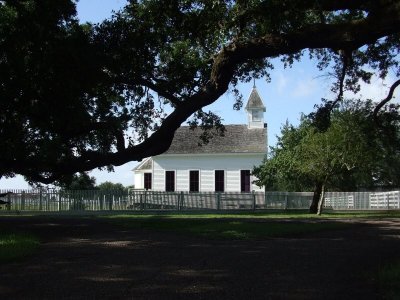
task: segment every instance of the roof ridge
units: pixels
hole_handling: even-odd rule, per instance
[[[258,129],[249,128],[247,124],[230,124],[225,126],[224,136],[216,135],[206,144],[201,144],[200,136],[201,134],[201,128],[198,128],[194,131],[189,129],[191,126],[182,126],[175,132],[175,136],[169,149],[165,154],[183,154],[216,153],[266,153],[267,149],[267,143],[266,128],[256,128]]]

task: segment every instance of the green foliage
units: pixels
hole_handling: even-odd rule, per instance
[[[39,245],[39,240],[35,237],[27,234],[21,235],[23,234],[3,233],[0,236],[0,263],[15,261],[22,259],[35,253]]]
[[[106,191],[107,190],[117,191],[121,192],[125,192],[126,190],[126,188],[120,183],[114,183],[107,181],[96,186],[97,189]]]
[[[373,73],[384,79],[391,69],[396,77],[400,77],[399,56],[400,9],[397,2],[384,0],[346,1],[323,0],[309,1],[292,0],[278,1],[234,1],[194,0],[162,1],[158,0],[130,1],[125,8],[100,24],[80,24],[76,15],[75,0],[35,0],[15,1],[0,1],[0,139],[5,147],[0,147],[0,177],[21,174],[33,182],[51,183],[64,177],[96,168],[107,168],[162,153],[168,149],[176,129],[192,115],[192,124],[207,129],[211,125],[220,126],[222,119],[211,112],[202,112],[203,108],[215,101],[228,90],[232,90],[237,102],[232,104],[237,110],[242,104],[237,88],[239,83],[263,77],[269,80],[269,73],[273,66],[269,59],[279,57],[287,67],[308,55],[317,62],[318,68],[326,70],[334,77],[332,90],[341,95],[343,90],[358,91],[362,82],[369,82]],[[211,136],[205,133],[204,141]],[[322,115],[323,122],[330,121]]]
[[[399,171],[400,114],[397,106],[386,107],[379,116],[380,126],[373,119],[373,106],[371,102],[351,101],[346,101],[339,108],[332,111],[330,118],[330,126],[322,131],[313,123],[313,117],[303,117],[300,125],[296,128],[288,124],[284,125],[281,132],[282,136],[278,138],[277,146],[271,149],[271,157],[265,161],[261,166],[254,169],[254,174],[259,178],[258,185],[265,185],[267,189],[272,190],[305,191],[314,189],[316,183],[320,182],[331,189],[340,190],[353,190],[361,188],[388,187],[400,187],[400,182],[395,174]]]
[[[95,177],[91,177],[86,173],[77,173],[79,174],[75,174],[71,177],[65,177],[63,178],[63,182],[58,183],[57,185],[63,189],[66,190],[92,190],[96,189],[96,181]]]

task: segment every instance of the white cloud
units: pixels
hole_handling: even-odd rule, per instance
[[[307,97],[315,94],[316,93],[318,89],[317,80],[310,78],[306,78],[301,80],[297,81],[291,93],[292,98],[293,97]]]
[[[20,189],[29,189],[31,188],[21,175],[18,175],[13,178],[2,178],[0,181],[0,190]]]
[[[289,81],[287,75],[286,77],[282,71],[280,71],[277,76],[276,87],[279,94],[286,92],[286,88],[288,85]]]
[[[356,94],[349,92],[344,93],[345,98],[359,98],[365,100],[370,99],[375,102],[379,102],[388,96],[389,90],[391,86],[396,80],[393,76],[389,76],[384,80],[383,80],[375,76],[373,76],[370,84],[362,82],[361,85],[361,91]],[[400,102],[400,95],[399,88],[396,88],[394,95],[393,102]]]

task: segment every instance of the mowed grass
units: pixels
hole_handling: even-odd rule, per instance
[[[385,299],[400,299],[400,260],[384,267],[379,271],[378,276],[378,281],[382,292],[385,296]]]
[[[250,239],[274,237],[280,237],[310,233],[329,230],[337,230],[346,228],[352,225],[338,222],[308,222],[303,220],[295,221],[284,221],[275,222],[257,219],[250,219],[235,217],[226,215],[148,215],[116,215],[105,217],[112,223],[129,228],[163,231],[189,234],[211,238],[238,239]]]
[[[371,218],[375,219],[388,218],[400,218],[400,210],[365,211],[341,211],[325,210],[321,216],[315,214],[311,214],[306,210],[266,210],[250,211],[246,210],[240,211],[216,211],[211,213],[206,211],[184,211],[180,212],[176,211],[137,211],[134,210],[125,212],[117,211],[111,211],[95,212],[95,215],[100,216],[124,217],[147,218],[159,217],[168,218],[182,218],[189,219],[193,218],[200,219],[211,219],[215,218],[219,219],[223,218],[262,219],[314,219],[361,218]],[[87,210],[86,213],[91,214]]]
[[[400,218],[400,211],[366,212],[347,212],[343,213],[331,211],[319,216],[303,211],[263,211],[255,212],[241,211],[228,213],[226,212],[217,213],[159,212],[153,213],[145,212],[126,214],[113,214],[101,216],[116,224],[131,228],[165,231],[171,231],[181,233],[186,233],[213,238],[222,238],[245,239],[286,236],[304,234],[329,230],[344,229],[353,225],[336,221],[340,219],[369,218],[377,219],[390,218]],[[278,221],[282,219],[288,219],[285,221]]]
[[[35,253],[39,246],[39,240],[35,237],[31,235],[27,234],[5,233],[0,233],[0,263],[16,261],[20,260],[31,255]]]
[[[257,212],[251,213],[247,212],[207,214],[207,213],[154,213],[115,215],[103,216],[112,222],[130,228],[164,231],[170,231],[187,234],[192,234],[212,238],[241,239],[241,240],[274,237],[285,237],[331,230],[342,230],[354,225],[340,221],[346,219],[361,219],[359,218],[371,219],[400,218],[400,211],[362,212],[326,212],[321,216],[311,215],[304,211],[294,211],[284,212]],[[377,276],[377,280],[386,299],[400,299],[400,260],[382,269]]]

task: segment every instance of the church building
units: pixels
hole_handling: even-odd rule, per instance
[[[213,192],[239,192],[264,191],[252,183],[254,179],[251,173],[253,167],[261,164],[267,152],[267,126],[264,122],[264,113],[266,109],[256,87],[253,87],[245,109],[247,113],[248,120],[247,124],[239,125],[225,125],[224,136],[215,136],[206,144],[200,144],[201,128],[192,129],[188,126],[181,126],[176,132],[169,150],[163,154],[145,159],[133,169],[135,178],[135,189],[141,189],[157,191]]]

